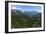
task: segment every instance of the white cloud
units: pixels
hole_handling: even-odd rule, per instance
[[[11,9],[16,9],[16,7],[15,6],[11,6]]]
[[[43,12],[40,10],[35,10],[38,12]]]

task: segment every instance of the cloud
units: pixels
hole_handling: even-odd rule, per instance
[[[38,12],[43,12],[40,10],[35,10]]]

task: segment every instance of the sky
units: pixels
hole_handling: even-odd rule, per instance
[[[34,11],[41,12],[41,6],[30,6],[18,5],[14,5],[10,6],[13,8],[10,9],[16,9],[24,11]]]

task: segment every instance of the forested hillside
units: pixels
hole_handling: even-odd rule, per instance
[[[36,11],[27,11],[15,10],[11,10],[11,28],[31,28],[35,27],[33,28],[37,27],[41,27],[41,13],[39,13]]]

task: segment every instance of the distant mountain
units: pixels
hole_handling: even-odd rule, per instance
[[[16,15],[16,13],[20,15],[27,16],[29,16],[40,15],[40,13],[36,11],[25,11],[15,9],[11,10],[12,14],[15,15]]]
[[[35,15],[39,13],[36,11],[28,11],[23,13],[26,14],[29,16],[32,15],[30,16]]]

